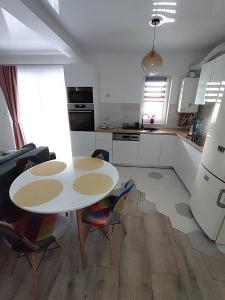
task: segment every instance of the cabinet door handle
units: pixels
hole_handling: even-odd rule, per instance
[[[217,200],[217,206],[219,206],[221,208],[225,208],[225,204],[220,202],[221,199],[223,194],[225,193],[225,189],[222,189],[219,194]]]

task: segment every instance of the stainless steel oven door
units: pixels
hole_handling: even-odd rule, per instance
[[[70,130],[73,131],[93,131],[95,130],[94,121],[94,110],[69,110],[69,116]]]

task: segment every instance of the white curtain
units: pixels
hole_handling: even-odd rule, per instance
[[[27,143],[33,142],[38,146],[48,146],[50,150],[56,153],[57,159],[65,160],[71,158],[71,147],[69,127],[67,107],[66,90],[64,76],[64,71],[62,66],[18,66],[18,86],[19,90],[20,112],[21,122],[24,130],[25,138]]]

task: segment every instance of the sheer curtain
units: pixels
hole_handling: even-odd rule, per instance
[[[18,83],[21,121],[24,131],[25,138],[27,143],[32,142],[39,146],[48,146],[50,150],[56,153],[57,159],[61,159],[64,160],[71,157],[71,147],[69,127],[67,107],[66,93],[64,75],[64,71],[62,66],[18,66]]]

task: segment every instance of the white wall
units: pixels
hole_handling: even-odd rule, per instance
[[[13,132],[11,123],[11,119],[9,115],[7,107],[5,101],[4,96],[0,88],[0,151],[4,151],[12,149],[15,149],[15,146]]]
[[[144,54],[120,53],[96,53],[87,55],[88,64],[78,64],[68,65],[64,66],[65,72],[66,83],[74,85],[93,84],[97,93],[95,98],[96,102],[100,101],[98,113],[99,113],[98,123],[102,123],[105,118],[109,118],[114,126],[121,125],[123,119],[119,123],[118,116],[124,116],[124,106],[120,103],[128,103],[139,104],[142,100],[143,81],[145,75],[142,70],[141,63]],[[183,52],[181,53],[161,53],[163,60],[163,65],[159,75],[172,77],[172,85],[167,127],[176,127],[178,118],[177,107],[180,83],[182,78],[185,77],[189,69],[189,66],[202,60],[206,52]],[[126,115],[129,121],[129,110]],[[115,115],[117,115],[116,124],[115,123]],[[136,104],[137,110],[140,107]]]

